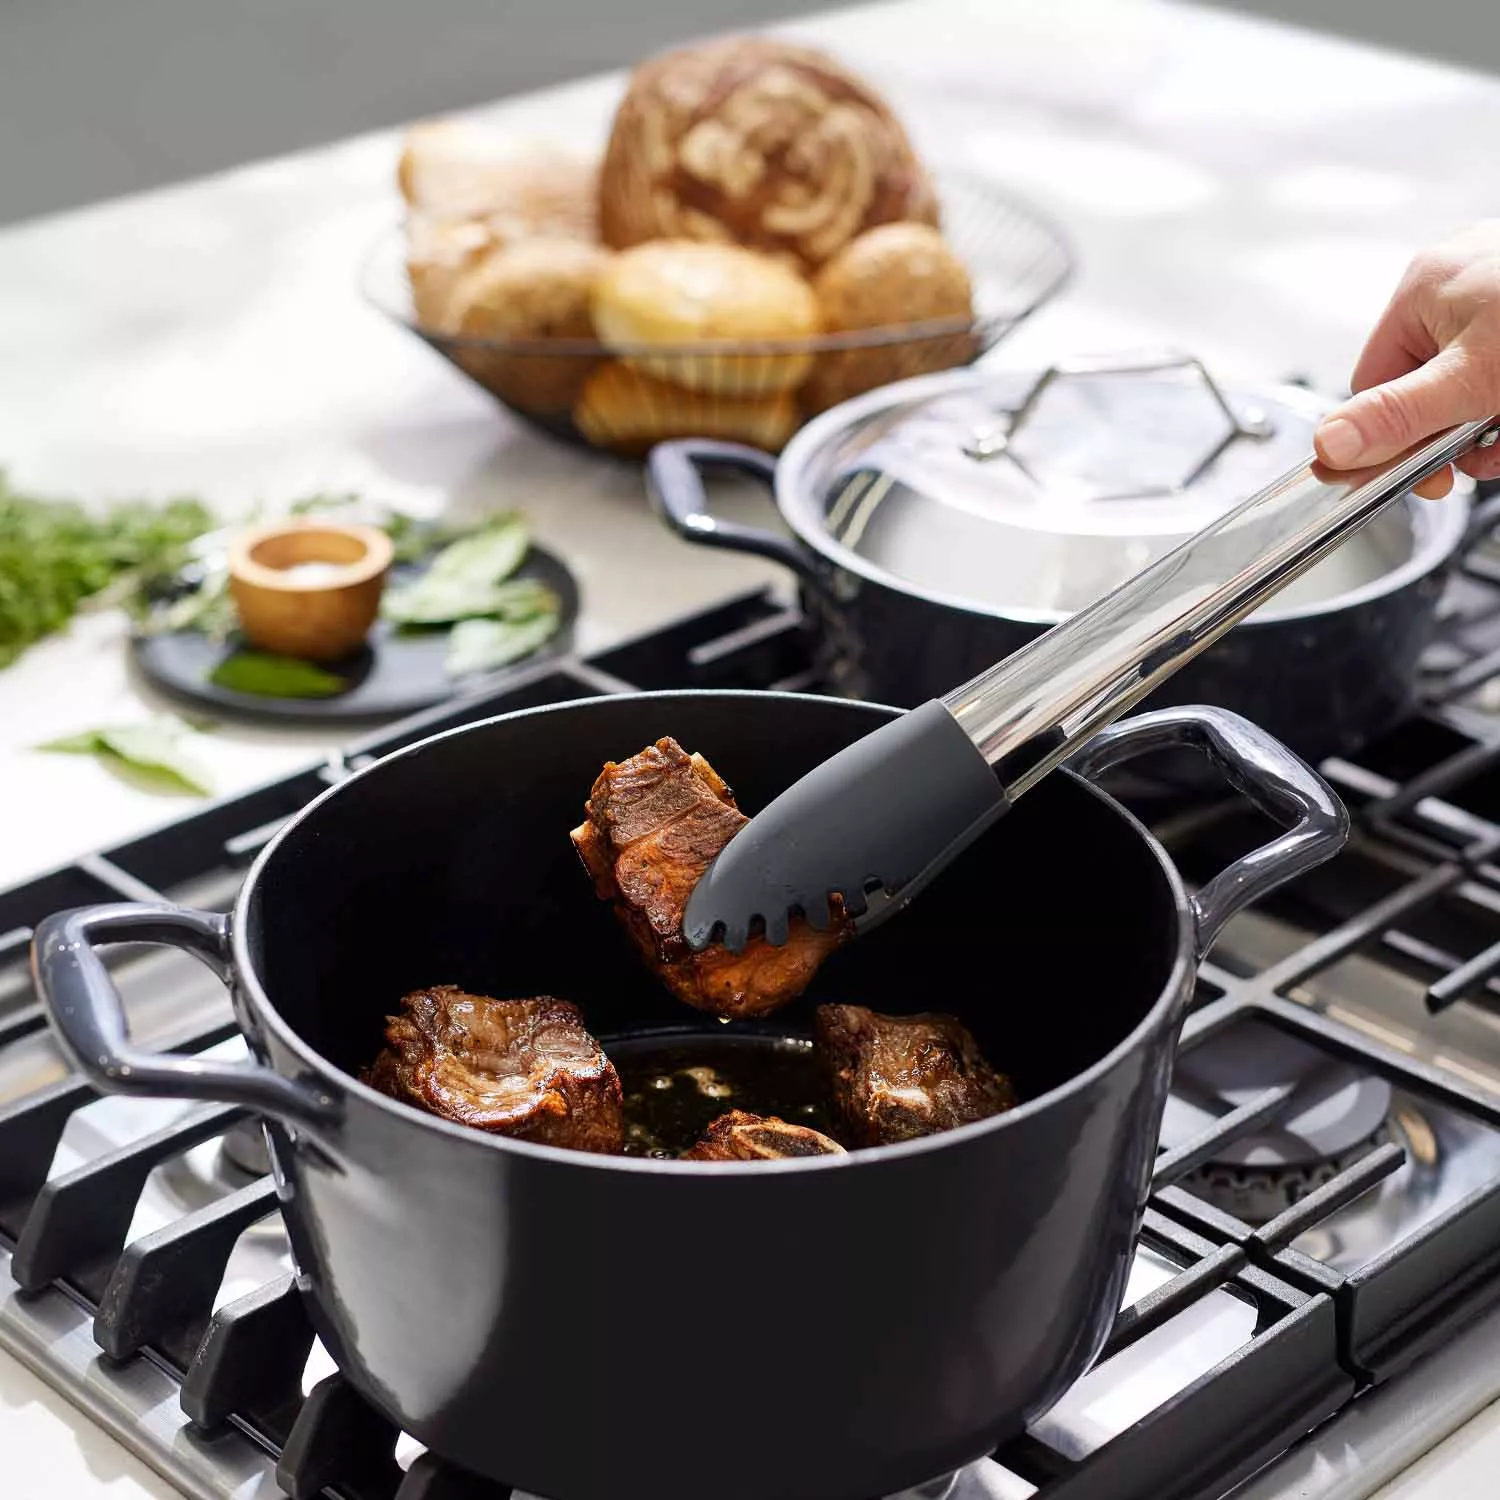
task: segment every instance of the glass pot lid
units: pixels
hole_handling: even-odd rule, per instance
[[[849,571],[943,603],[1051,623],[1090,603],[1309,456],[1323,402],[1294,386],[1257,390],[1221,382],[1192,356],[1167,354],[1057,365],[1040,372],[977,367],[920,378],[872,392],[818,417],[788,445],[778,477],[779,503],[789,526],[818,552]],[[1419,541],[1413,506],[1397,505],[1384,513],[1256,613],[1286,613],[1361,590],[1411,561]]]

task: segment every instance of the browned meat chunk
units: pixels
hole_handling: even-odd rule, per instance
[[[682,1160],[707,1161],[736,1161],[773,1160],[845,1153],[843,1147],[828,1137],[809,1127],[792,1124],[780,1119],[734,1110],[720,1116],[710,1124],[699,1141],[683,1155]]]
[[[718,853],[749,820],[739,811],[729,788],[700,755],[688,755],[674,739],[665,738],[625,761],[607,763],[592,788],[583,823],[570,835],[601,899],[613,901],[620,919],[645,958],[675,996],[691,1006],[729,1019],[766,1015],[800,995],[844,935],[846,925],[836,920],[825,933],[800,920],[794,922],[787,944],[776,948],[757,936],[737,955],[717,944],[695,954],[680,933],[683,913],[695,884]]]
[[[886,1016],[855,1005],[822,1005],[815,1017],[816,1041],[830,1079],[835,1110],[851,1143],[874,1146],[928,1135],[1003,1112],[1017,1103],[1011,1084],[985,1060],[967,1029],[954,1017],[942,1014]]]
[[[453,986],[440,986],[407,995],[402,1001],[403,1015],[387,1018],[387,1044],[363,1077],[366,1083],[389,1096],[476,1129],[549,1145],[599,1153],[620,1152],[624,1138],[622,1090],[615,1068],[584,1025],[575,1005],[549,996],[504,1000],[469,994]]]

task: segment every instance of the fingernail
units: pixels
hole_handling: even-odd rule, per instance
[[[1351,467],[1356,463],[1364,450],[1364,441],[1358,428],[1346,418],[1337,417],[1330,420],[1318,429],[1316,444],[1324,461],[1336,468]]]

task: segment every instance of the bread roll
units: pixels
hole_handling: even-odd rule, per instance
[[[922,223],[899,222],[873,228],[855,239],[821,269],[813,283],[827,331],[841,331],[885,327],[933,320],[972,319],[972,287],[968,272],[937,229]]]
[[[451,299],[465,273],[473,269],[496,245],[495,237],[482,221],[463,219],[441,219],[419,214],[408,221],[406,264],[416,322],[423,329],[452,332]]]
[[[449,330],[462,339],[512,341],[568,340],[588,343],[595,339],[590,307],[595,284],[610,260],[609,251],[574,240],[530,239],[496,248],[459,276],[448,302]],[[554,414],[569,410],[597,362],[581,351],[549,355],[543,350],[488,349],[455,344],[451,351],[456,361],[473,377],[510,404],[531,414]]]
[[[953,325],[931,336],[821,353],[801,394],[804,409],[817,412],[879,385],[967,362],[976,352],[971,326],[974,313],[972,287],[967,270],[937,230],[926,224],[903,222],[880,226],[859,236],[820,270],[813,282],[825,328],[830,333],[896,329],[911,324]]]
[[[820,52],[761,37],[735,37],[675,51],[646,62],[634,72],[614,120],[599,180],[601,230],[606,243],[622,248],[664,236],[728,242],[794,257],[808,268],[819,266],[867,227],[898,220],[938,223],[938,205],[929,180],[896,116],[868,84]]]
[[[795,402],[789,392],[741,399],[681,388],[656,379],[622,362],[612,361],[600,366],[588,380],[573,415],[576,427],[591,444],[637,457],[656,443],[675,438],[702,437],[746,443],[772,452],[779,451],[795,430],[799,418]]]
[[[807,339],[819,330],[818,308],[812,289],[799,274],[772,258],[739,247],[662,239],[618,253],[596,284],[592,317],[601,339],[638,368],[679,386],[745,397],[789,389],[805,376],[812,356],[801,351],[737,353],[705,347],[701,353],[681,352],[700,344],[737,345]],[[639,350],[654,343],[670,347],[659,356]]]
[[[514,140],[463,121],[440,119],[414,125],[405,137],[398,167],[398,182],[409,207],[417,214],[449,220],[482,218],[497,241],[506,242],[532,235],[597,240],[597,165],[579,156],[544,143]]]

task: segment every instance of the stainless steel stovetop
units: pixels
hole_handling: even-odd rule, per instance
[[[1164,1128],[1157,1183],[1122,1312],[1103,1358],[1043,1420],[991,1458],[920,1492],[972,1500],[1360,1500],[1500,1393],[1500,979],[1500,718],[1484,697],[1500,635],[1500,578],[1482,558],[1454,590],[1452,628],[1428,683],[1430,709],[1354,764],[1324,767],[1356,812],[1358,832],[1347,853],[1232,924],[1206,964]],[[226,907],[248,860],[281,821],[350,764],[470,717],[627,686],[809,686],[812,656],[800,616],[754,594],[587,661],[522,674],[503,693],[386,729],[332,763],[209,809],[0,896],[0,1342],[197,1500],[270,1500],[284,1492],[359,1500],[497,1500],[505,1491],[458,1476],[385,1425],[344,1383],[308,1327],[255,1125],[222,1108],[97,1098],[68,1070],[31,998],[23,964],[30,924],[61,905],[158,893],[189,904]],[[115,965],[136,1037],[151,1044],[242,1056],[225,995],[208,973],[184,955],[133,949]],[[1231,804],[1142,806],[1186,873],[1216,868],[1244,831]]]

